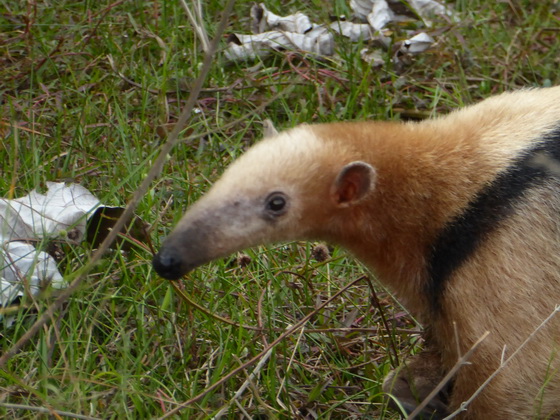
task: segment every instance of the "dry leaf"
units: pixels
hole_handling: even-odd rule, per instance
[[[0,307],[5,307],[14,303],[28,291],[34,296],[45,286],[49,284],[56,288],[65,287],[65,283],[52,256],[35,248],[32,244],[51,239],[63,240],[71,244],[78,244],[85,238],[87,221],[94,215],[98,216],[89,226],[89,234],[93,237],[92,241],[104,239],[107,233],[123,210],[122,208],[108,208],[101,206],[99,200],[85,188],[76,184],[52,183],[47,183],[48,191],[44,194],[34,191],[23,197],[14,200],[0,199],[0,286]],[[138,238],[143,238],[144,227],[141,221],[135,220],[129,233]],[[3,320],[8,327],[14,320],[9,317]]]
[[[430,48],[435,42],[433,38],[425,33],[423,32],[416,35],[411,38],[402,42],[401,51],[413,54],[415,54],[423,52]]]
[[[225,57],[232,61],[239,61],[265,57],[273,51],[297,51],[326,56],[334,54],[334,42],[333,31],[348,38],[353,42],[361,41],[375,41],[376,45],[387,49],[391,43],[391,32],[384,29],[387,24],[396,21],[410,20],[412,16],[421,16],[428,25],[427,17],[442,15],[451,16],[451,12],[444,6],[433,0],[418,0],[410,2],[405,6],[395,0],[351,0],[350,5],[357,17],[369,23],[356,23],[343,20],[326,25],[315,24],[304,14],[300,12],[285,16],[279,16],[268,10],[264,4],[254,5],[251,10],[253,34],[231,34],[228,38],[228,47],[225,51]],[[423,33],[402,42],[401,50],[408,53],[419,53],[425,51],[435,42],[429,35]],[[374,56],[366,52],[361,55],[366,60],[376,66],[385,64],[383,60],[379,60],[377,51]],[[402,14],[411,11],[406,15]]]
[[[266,31],[273,30],[292,32],[303,34],[313,29],[313,25],[308,17],[304,14],[300,12],[296,12],[295,14],[282,17],[270,12],[262,2],[261,4],[252,6],[251,15],[253,18],[253,29],[255,33],[261,33]]]
[[[229,45],[225,52],[226,58],[230,60],[242,60],[253,59],[257,57],[264,57],[274,50],[278,51],[283,50],[296,50],[315,53],[321,55],[332,55],[334,48],[334,40],[331,34],[324,28],[316,28],[304,34],[290,32],[270,31],[253,35],[232,34],[229,38]]]
[[[44,194],[33,191],[27,196],[12,200],[0,199],[0,239],[2,243],[18,239],[29,240],[35,240],[45,238],[63,237],[75,242],[80,242],[84,237],[86,222],[83,216],[97,207],[101,203],[89,191],[80,185],[74,184],[67,186],[63,183],[52,183],[47,183],[48,191]],[[68,237],[68,231],[75,229],[79,232],[78,236]]]
[[[389,23],[393,21],[395,17],[395,15],[389,7],[388,3],[384,0],[375,0],[372,5],[371,12],[367,16],[367,20],[374,30],[378,31],[385,27]]]
[[[330,26],[331,29],[344,36],[348,38],[353,42],[357,42],[359,39],[366,41],[372,39],[373,35],[373,30],[369,24],[363,24],[355,23],[347,21],[341,21],[339,22],[333,22]]]

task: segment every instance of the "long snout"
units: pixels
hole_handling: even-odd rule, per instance
[[[184,270],[181,256],[177,249],[169,248],[163,248],[156,254],[155,254],[152,261],[153,267],[158,274],[162,277],[169,280],[177,280],[189,271],[185,269]]]
[[[211,234],[206,226],[198,224],[186,228],[179,226],[165,239],[158,253],[154,255],[152,263],[155,270],[161,277],[171,280],[176,280],[199,266],[204,264],[216,258],[215,247],[212,240],[210,238]]]
[[[267,217],[263,210],[262,197],[267,194],[258,194],[256,198],[247,198],[238,194],[233,197],[223,197],[221,193],[208,196],[198,201],[183,217],[176,227],[164,241],[159,252],[153,257],[153,267],[158,274],[166,279],[175,280],[192,270],[215,259],[225,257],[237,251],[253,246],[268,243],[272,240],[284,239],[286,227],[279,228],[274,219]]]

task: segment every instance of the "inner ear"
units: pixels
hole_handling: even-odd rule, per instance
[[[340,207],[348,207],[360,201],[370,192],[374,189],[376,177],[376,170],[370,165],[361,161],[356,161],[348,164],[343,167],[337,176],[331,188],[331,197],[336,205]]]

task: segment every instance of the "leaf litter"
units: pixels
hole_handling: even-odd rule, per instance
[[[342,17],[329,24],[314,24],[309,17],[300,11],[286,16],[279,16],[267,9],[263,3],[256,4],[251,8],[252,28],[253,34],[230,34],[227,39],[228,45],[225,51],[226,58],[231,61],[242,61],[265,57],[275,51],[299,51],[316,54],[320,56],[333,56],[335,49],[335,34],[348,38],[353,42],[366,41],[373,46],[374,50],[365,49],[360,53],[363,59],[375,65],[381,65],[379,58],[379,48],[387,50],[391,45],[396,45],[401,53],[416,54],[422,53],[432,47],[436,41],[425,31],[408,31],[406,39],[398,40],[394,31],[388,29],[388,25],[406,22],[413,22],[430,29],[433,23],[432,19],[454,19],[454,14],[446,6],[433,0],[411,0],[403,9],[403,2],[394,0],[351,0],[350,5],[358,22],[350,21]]]
[[[55,289],[61,289],[67,285],[57,266],[57,262],[53,256],[39,248],[51,241],[61,241],[75,246],[86,240],[95,247],[101,242],[123,210],[119,207],[106,207],[89,191],[81,185],[58,182],[47,182],[47,191],[43,194],[34,190],[24,197],[13,199],[0,199],[0,308],[18,304],[23,296],[29,294],[35,298],[48,285]],[[15,318],[10,316],[4,319],[5,325],[10,326]],[[134,219],[134,227],[144,224],[138,219]],[[0,320],[3,319],[0,311]]]

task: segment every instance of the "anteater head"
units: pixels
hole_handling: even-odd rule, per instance
[[[280,241],[318,239],[337,241],[337,235],[341,234],[340,221],[351,216],[349,212],[366,198],[373,191],[376,177],[374,168],[368,163],[354,159],[352,148],[338,145],[319,136],[312,126],[305,125],[264,139],[250,149],[230,166],[205,196],[190,208],[164,242],[159,252],[153,259],[154,268],[163,278],[176,279],[200,265],[248,247]]]

